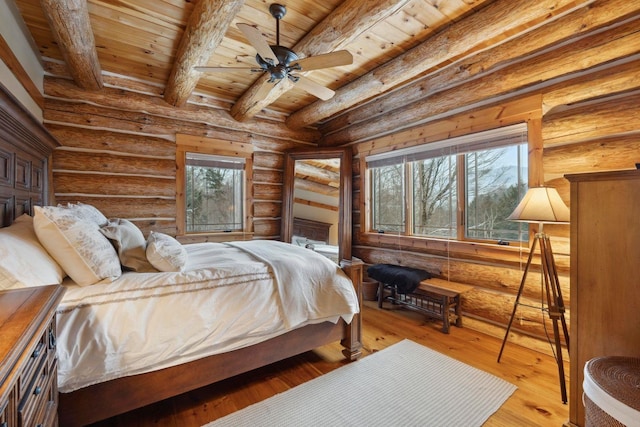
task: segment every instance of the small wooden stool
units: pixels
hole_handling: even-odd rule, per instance
[[[414,292],[419,294],[426,293],[441,300],[441,310],[435,314],[435,317],[443,320],[443,333],[449,333],[449,310],[453,307],[456,318],[455,323],[455,327],[462,327],[461,299],[459,295],[474,288],[465,284],[450,281],[442,279],[433,278],[421,281],[419,286]]]
[[[462,327],[461,299],[460,295],[474,287],[464,284],[450,281],[443,279],[432,278],[421,281],[419,285],[412,293],[406,294],[397,294],[394,287],[390,287],[391,291],[391,295],[384,297],[384,284],[380,283],[380,287],[378,295],[378,306],[382,309],[382,303],[385,298],[396,304],[400,304],[424,313],[429,317],[444,321],[443,322],[442,332],[448,334],[450,329],[450,324],[449,315],[452,308],[456,317],[455,322],[455,326]]]

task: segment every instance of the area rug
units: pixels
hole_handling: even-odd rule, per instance
[[[396,344],[310,381],[207,424],[206,427],[251,426],[287,427],[316,426],[428,426],[432,427],[451,426],[481,426],[506,400],[517,389],[514,385],[490,374],[470,366],[409,340],[404,340]]]

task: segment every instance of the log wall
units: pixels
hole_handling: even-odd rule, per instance
[[[444,278],[473,285],[474,289],[463,296],[464,314],[472,320],[465,325],[496,336],[503,337],[521,281],[529,249],[477,243],[458,243],[367,233],[364,225],[366,206],[363,191],[363,156],[357,155],[354,161],[354,241],[353,254],[368,264],[389,263],[425,269]],[[543,156],[542,172],[544,185],[556,188],[570,208],[569,182],[564,178],[564,174],[635,168],[635,163],[640,161],[640,92],[629,91],[625,93],[600,97],[546,113],[542,120]],[[516,342],[547,352],[551,349],[546,343],[546,333],[552,329],[547,317],[543,323],[542,311],[524,305],[540,305],[540,260],[535,256],[533,268],[529,273],[512,331],[516,333],[508,342]],[[546,225],[545,232],[551,236],[563,296],[566,307],[570,306],[569,291],[569,225]],[[359,144],[360,148],[380,147],[389,137]],[[424,134],[419,131],[429,126],[410,131],[424,139]],[[455,129],[460,121],[455,118],[446,122],[446,126],[456,122]],[[569,324],[571,314],[567,309],[566,317]],[[543,100],[548,93],[541,92]],[[479,116],[485,110],[477,110]]]
[[[508,67],[498,67],[493,73],[491,64],[474,63],[474,67],[484,70],[477,78],[464,80],[439,92],[424,94],[418,101],[371,120],[371,127],[365,121],[324,137],[325,143],[347,137],[359,139],[377,129],[381,136],[367,137],[354,145],[354,223],[354,255],[369,264],[390,263],[426,269],[444,278],[473,285],[474,289],[463,296],[464,313],[469,320],[465,325],[502,338],[511,314],[529,249],[486,244],[450,242],[367,233],[365,228],[366,198],[364,191],[364,155],[405,147],[519,121],[531,121],[524,104],[538,103],[541,119],[538,137],[542,142],[542,164],[537,166],[541,184],[557,188],[564,201],[570,206],[569,182],[564,178],[564,174],[635,168],[640,156],[640,60],[637,47],[617,43],[637,37],[637,16],[597,31],[579,40],[536,54],[535,59],[512,60]],[[509,340],[546,352],[552,351],[545,337],[551,333],[551,325],[540,309],[533,309],[524,305],[540,305],[540,260],[534,257],[534,270],[530,271]],[[546,225],[544,230],[551,236],[565,305],[569,308],[569,227],[565,225]],[[388,134],[389,120],[399,120],[403,116],[424,124]],[[348,116],[357,117],[356,110],[326,124],[325,130],[345,125]],[[580,11],[583,21],[595,21],[593,14],[599,9]],[[493,53],[489,49],[474,59],[491,58]],[[567,310],[566,317],[570,324],[571,312]]]
[[[45,78],[45,102],[44,119],[47,127],[63,146],[54,152],[52,166],[55,203],[78,202],[88,203],[97,207],[108,217],[126,218],[137,224],[146,235],[152,230],[176,236],[176,150],[175,137],[177,133],[254,144],[254,156],[250,194],[249,215],[253,222],[253,238],[272,239],[279,238],[282,195],[284,152],[291,148],[308,145],[318,138],[315,131],[290,131],[279,121],[262,119],[248,125],[235,122],[222,108],[216,108],[214,101],[197,98],[198,105],[191,104],[181,110],[165,106],[153,87],[136,82],[135,92],[129,89],[129,82],[122,78],[112,79],[110,87],[98,92],[83,91],[62,77],[49,76]]]

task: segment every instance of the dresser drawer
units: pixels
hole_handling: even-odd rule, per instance
[[[57,388],[53,380],[57,373],[57,362],[55,348],[55,323],[51,321],[42,334],[31,352],[26,366],[19,380],[18,395],[18,413],[19,425],[23,427],[32,426],[47,426],[54,425],[52,416],[57,410]]]
[[[37,372],[41,367],[42,363],[48,359],[48,352],[49,348],[48,343],[48,335],[49,328],[47,328],[45,332],[40,337],[36,344],[29,352],[29,357],[26,363],[26,365],[19,377],[18,384],[18,401],[22,401],[24,396],[37,374]]]
[[[47,414],[52,408],[57,410],[57,390],[53,382],[54,378],[57,373],[56,367],[57,360],[53,359],[53,365],[49,364],[47,359],[43,359],[37,370],[32,382],[26,389],[23,397],[18,406],[18,417],[22,427],[44,425]]]
[[[58,410],[56,339],[56,308],[62,298],[65,289],[58,285],[47,286],[23,288],[5,291],[0,291],[0,319],[4,319],[0,323],[0,378],[4,378],[0,385],[0,427],[58,427]]]

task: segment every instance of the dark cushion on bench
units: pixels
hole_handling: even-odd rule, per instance
[[[397,292],[402,294],[411,293],[418,287],[421,281],[433,277],[430,273],[425,270],[390,264],[376,264],[367,268],[367,273],[369,277],[384,284],[396,286]]]

